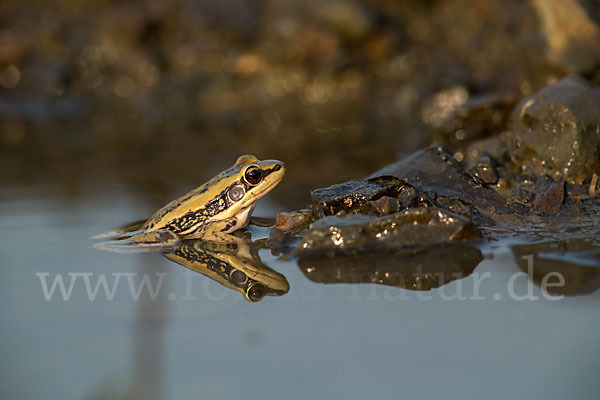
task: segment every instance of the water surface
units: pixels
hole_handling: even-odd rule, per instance
[[[2,355],[0,378],[0,399],[58,398],[63,399],[187,399],[344,398],[485,399],[527,398],[532,399],[599,399],[600,383],[597,378],[600,367],[600,291],[549,301],[536,284],[530,288],[537,300],[511,300],[507,285],[513,275],[521,271],[509,248],[483,249],[485,258],[470,276],[425,293],[369,284],[318,284],[307,279],[294,261],[281,261],[267,250],[260,250],[263,263],[285,275],[291,286],[289,293],[250,304],[242,296],[199,274],[192,274],[158,254],[116,254],[93,249],[91,236],[146,216],[162,204],[141,197],[128,186],[101,184],[68,193],[54,186],[4,188],[0,195],[0,224],[3,241],[0,254],[0,308]],[[93,288],[102,273],[111,285],[118,273],[121,277],[111,301],[101,289],[92,301],[87,294],[84,277],[89,278]],[[76,276],[69,300],[64,300],[58,287],[48,301],[41,284],[45,276],[50,286],[58,273],[68,286],[71,277]],[[163,283],[154,300],[145,289],[135,301],[128,279],[137,287],[145,275],[155,286],[160,278]],[[272,217],[282,206],[263,198],[255,214]],[[529,290],[526,277],[514,279],[514,292],[522,296]],[[492,275],[479,285],[480,300],[473,300],[475,280],[488,271]],[[266,235],[266,228],[253,228],[254,239]],[[460,292],[467,300],[448,299]]]

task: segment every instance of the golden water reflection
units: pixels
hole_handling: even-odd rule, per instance
[[[483,258],[481,251],[475,247],[460,245],[454,246],[444,246],[417,253],[410,252],[400,253],[369,253],[365,254],[330,258],[326,257],[311,257],[301,258],[298,262],[299,267],[307,278],[314,282],[321,283],[347,283],[351,284],[368,283],[399,287],[410,290],[422,291],[440,287],[455,280],[464,278],[471,274]]]
[[[289,284],[286,278],[281,274],[264,265],[258,255],[261,241],[253,242],[241,239],[235,243],[221,243],[205,242],[201,240],[185,240],[172,252],[164,253],[165,257],[191,270],[202,274],[226,287],[240,292],[248,301],[255,302],[262,300],[266,296],[281,296],[289,291]]]

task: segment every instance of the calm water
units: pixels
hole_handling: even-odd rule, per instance
[[[259,252],[264,263],[286,276],[292,289],[283,297],[268,297],[256,304],[245,301],[242,296],[197,273],[191,279],[186,269],[157,254],[113,254],[92,248],[91,236],[146,216],[161,205],[140,198],[123,186],[105,185],[66,195],[53,187],[15,188],[0,192],[2,241],[0,279],[1,358],[0,389],[1,399],[125,399],[192,399],[341,398],[352,399],[371,398],[454,399],[600,399],[600,291],[555,301],[546,299],[537,285],[532,290],[538,300],[513,300],[506,289],[511,276],[520,271],[509,249],[485,251],[486,258],[471,276],[426,293],[373,285],[325,285],[310,282],[293,261],[280,261],[266,250]],[[101,289],[92,301],[87,294],[84,277],[88,277],[93,288],[102,273],[112,286],[116,274],[122,275],[111,302]],[[155,287],[160,278],[163,283],[154,301],[145,289],[135,301],[130,290],[128,278],[137,287],[146,275]],[[58,287],[47,301],[41,281],[51,286],[56,276],[63,276],[67,290],[74,276],[71,296],[65,301]],[[481,283],[479,294],[484,300],[449,300],[445,298],[461,289],[464,296],[472,297],[476,278],[487,271],[492,276]],[[282,207],[263,198],[256,215],[273,216]],[[528,292],[527,279],[515,279],[514,292],[521,294]],[[266,229],[254,228],[254,238],[266,235]]]

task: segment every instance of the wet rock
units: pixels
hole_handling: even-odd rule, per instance
[[[395,190],[395,182],[390,186],[382,185],[373,181],[365,180],[353,180],[344,183],[333,185],[329,187],[321,189],[316,189],[311,192],[313,207],[322,209],[325,215],[334,215],[343,210],[348,210],[360,207],[379,196],[392,194]]]
[[[564,285],[556,286],[549,286],[545,289],[550,293],[561,295],[573,295],[594,292],[600,288],[600,246],[595,241],[588,239],[575,239],[577,240],[550,241],[534,244],[518,245],[511,247],[517,263],[522,270],[527,273],[532,281],[541,286],[545,277],[550,284],[558,283],[558,275],[564,279]],[[532,263],[528,260],[532,256]],[[555,274],[550,278],[548,274]]]
[[[600,216],[600,199],[589,193],[591,185],[597,185],[597,180],[589,184],[566,184],[563,178],[556,179],[548,175],[538,175],[536,170],[520,171],[507,156],[500,161],[485,152],[467,173],[456,160],[442,148],[436,147],[419,151],[376,172],[366,179],[352,181],[313,191],[312,219],[317,220],[308,231],[296,230],[293,235],[305,234],[295,251],[296,256],[311,252],[323,254],[357,254],[372,251],[396,251],[400,249],[411,249],[416,251],[455,239],[450,226],[438,227],[438,221],[430,215],[437,211],[455,216],[460,215],[466,225],[472,225],[474,231],[484,230],[489,239],[513,238],[540,239],[568,239],[598,234],[597,220]],[[424,217],[410,222],[410,218],[429,212],[431,221]]]
[[[380,199],[368,202],[361,208],[360,212],[364,214],[368,214],[387,215],[391,214],[400,210],[400,203],[397,198],[386,196],[380,197]]]
[[[555,215],[560,209],[564,202],[565,194],[565,183],[563,179],[556,181],[547,176],[542,176],[536,183],[534,187],[535,199],[533,202],[533,211],[540,212],[547,216]]]
[[[529,191],[522,188],[520,188],[514,192],[511,199],[515,202],[524,205],[528,205],[533,201],[534,197],[533,193]]]
[[[439,247],[415,254],[411,252],[389,253],[375,253],[347,256],[341,256],[332,258],[315,256],[301,258],[298,262],[299,267],[306,277],[314,282],[327,284],[342,283],[356,284],[361,283],[371,283],[399,287],[411,290],[423,291],[442,286],[457,279],[461,279],[471,274],[475,268],[483,259],[481,251],[477,248],[468,246],[453,245]]]
[[[496,171],[496,167],[490,155],[484,154],[478,161],[474,168],[474,172],[476,176],[480,178],[484,183],[489,184],[495,184],[498,182],[499,178],[498,172]]]
[[[568,183],[568,181],[565,185],[565,189],[568,196],[573,197],[579,197],[584,196],[588,194],[588,185]]]
[[[277,215],[276,220],[275,227],[284,232],[288,232],[295,229],[301,228],[313,220],[311,210],[305,209],[295,211],[291,212],[282,212]]]
[[[547,190],[555,181],[550,176],[546,175],[543,175],[538,178],[535,181],[535,183],[533,187],[533,192],[537,193],[535,194],[541,193]],[[529,182],[534,181],[533,177],[526,177],[525,179]]]
[[[323,216],[335,215],[341,212],[349,213],[358,211],[369,202],[378,200],[383,197],[398,198],[399,204],[403,207],[428,206],[432,204],[429,199],[411,184],[401,179],[389,176],[381,176],[368,179],[354,180],[320,189],[316,189],[311,192],[313,207],[318,215]]]
[[[407,183],[402,188],[398,194],[397,199],[399,202],[401,209],[424,207],[429,207],[434,205],[434,201],[436,197],[435,193],[431,192],[427,194],[423,193],[412,185]]]
[[[524,171],[536,175],[547,173],[556,178],[564,176],[567,181],[577,183],[589,181],[593,173],[600,170],[600,92],[578,78],[566,78],[523,100],[515,109],[512,116],[511,129],[513,133],[514,159],[518,165],[523,165]]]
[[[330,216],[319,220],[312,225],[310,230],[303,236],[295,251],[296,255],[304,256],[311,254],[355,254],[373,251],[397,251],[401,249],[411,249],[416,251],[461,239],[472,239],[480,237],[480,232],[472,221],[462,216],[436,208],[424,208],[410,209],[387,216],[379,217],[357,214],[341,216]]]
[[[597,195],[598,191],[598,176],[595,172],[592,176],[591,181],[589,185],[588,191],[590,195],[595,196]]]
[[[483,155],[489,155],[493,160],[497,160],[499,165],[503,165],[506,161],[510,159],[509,154],[510,148],[506,141],[507,137],[506,131],[502,133],[502,134],[475,141],[469,144],[461,150],[463,154],[463,165],[475,166]]]
[[[371,177],[386,175],[393,176],[407,181],[425,193],[434,192],[439,199],[440,196],[454,198],[480,209],[500,213],[509,213],[515,211],[505,199],[492,189],[482,184],[469,175],[465,173],[454,157],[438,146],[419,151],[405,159],[390,165],[374,173]]]

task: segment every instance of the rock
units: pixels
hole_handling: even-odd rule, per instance
[[[427,197],[412,185],[404,180],[389,176],[380,176],[367,179],[353,180],[339,184],[333,185],[326,188],[316,189],[311,192],[313,207],[317,215],[323,216],[334,215],[341,212],[348,213],[357,212],[369,202],[378,200],[383,197],[388,197],[397,198],[403,208],[429,206],[433,203]]]
[[[440,209],[431,207],[410,209],[387,216],[379,217],[357,214],[341,216],[331,216],[318,220],[304,236],[296,248],[295,254],[301,256],[316,254],[356,254],[375,251],[397,251],[403,249],[410,249],[416,251],[461,239],[472,239],[480,237],[480,232],[472,221],[462,216]]]
[[[547,176],[542,176],[536,183],[534,187],[535,199],[533,202],[533,210],[542,213],[547,216],[556,214],[560,209],[564,202],[565,194],[565,182],[563,178],[555,182]]]
[[[504,140],[506,133],[475,141],[466,146],[462,151],[463,153],[463,164],[475,166],[482,155],[486,154],[497,160],[503,161],[507,158],[509,148]]]
[[[519,188],[513,193],[511,199],[515,202],[519,204],[526,205],[530,205],[530,204],[534,198],[534,197],[533,193],[529,191],[522,188]]]
[[[525,172],[535,175],[549,174],[555,178],[564,177],[569,183],[580,183],[591,180],[592,174],[600,171],[600,91],[589,86],[582,80],[570,77],[559,81],[524,99],[514,110],[510,127],[513,134],[514,160],[518,166],[522,164]]]
[[[586,196],[588,193],[589,186],[588,185],[578,184],[566,183],[565,185],[565,189],[567,193],[568,196],[573,197],[579,197]]]
[[[550,176],[546,175],[543,175],[536,179],[531,178],[533,177],[525,177],[524,181],[525,180],[531,182],[531,181],[535,181],[535,183],[532,189],[533,192],[537,194],[545,191],[555,182]]]
[[[366,214],[388,215],[400,210],[400,203],[397,198],[392,197],[388,196],[384,196],[380,198],[380,199],[368,202],[360,209],[361,213]]]
[[[280,230],[284,232],[288,232],[294,229],[300,228],[312,221],[312,214],[311,210],[305,209],[295,211],[291,212],[282,212],[277,215],[276,220],[275,227]]]
[[[478,161],[474,168],[474,172],[476,176],[480,178],[484,183],[489,184],[495,184],[499,181],[499,177],[495,164],[489,154],[484,154]]]
[[[371,175],[371,177],[383,176],[387,175],[406,180],[425,193],[434,192],[439,201],[440,196],[444,197],[455,198],[476,208],[499,213],[510,213],[515,211],[505,199],[492,189],[480,183],[464,172],[454,157],[440,147],[431,147],[417,152],[409,157],[383,168]]]
[[[379,196],[388,195],[395,191],[395,182],[390,185],[384,185],[368,180],[353,180],[343,183],[330,186],[326,188],[311,190],[311,196],[314,208],[322,208],[324,215],[334,215],[343,210],[349,210],[353,208],[358,208]]]

